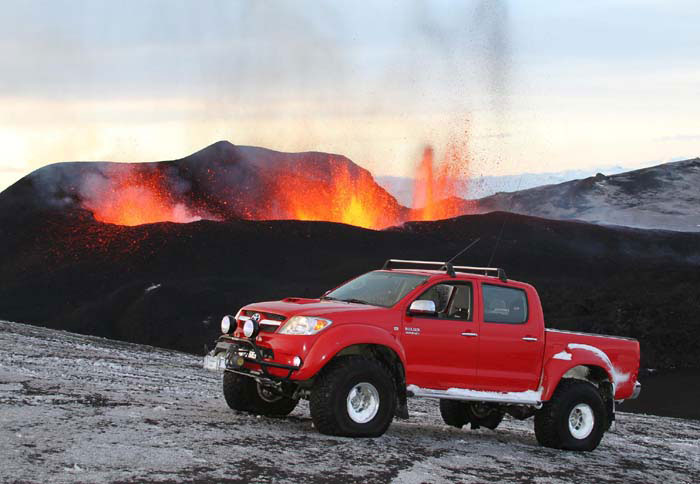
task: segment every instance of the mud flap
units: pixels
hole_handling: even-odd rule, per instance
[[[405,420],[409,419],[409,416],[407,402],[407,396],[406,391],[404,386],[403,389],[398,389],[397,394],[397,403],[395,413],[396,418]]]
[[[615,426],[615,402],[613,394],[614,390],[612,385],[608,382],[603,382],[600,386],[602,396],[605,404],[607,420],[607,426],[606,430],[614,430]]]

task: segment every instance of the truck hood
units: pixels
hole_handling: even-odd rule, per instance
[[[296,315],[326,317],[330,319],[340,316],[346,316],[352,319],[362,313],[369,312],[373,312],[373,320],[376,320],[378,315],[388,308],[377,306],[343,302],[339,301],[315,299],[295,298],[287,298],[282,300],[255,303],[244,306],[242,310],[265,312],[282,315],[288,318]]]

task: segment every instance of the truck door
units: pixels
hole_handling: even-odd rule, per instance
[[[401,339],[406,355],[407,364],[406,375],[408,384],[414,384],[424,388],[438,389],[459,388],[472,388],[476,383],[476,371],[479,341],[473,316],[473,285],[467,281],[445,281],[433,285],[411,301],[420,300],[429,300],[435,303],[436,312],[432,314],[405,314]]]
[[[479,316],[479,330],[480,338],[478,376],[478,385],[480,389],[493,391],[506,392],[536,390],[539,383],[544,347],[544,336],[541,322],[537,316],[538,312],[529,307],[527,293],[522,289],[503,285],[481,283],[481,309]]]

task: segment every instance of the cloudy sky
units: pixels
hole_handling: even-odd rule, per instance
[[[344,154],[378,175],[410,175],[425,144],[433,145],[438,153],[453,145],[469,152],[474,175],[491,175],[555,171],[613,165],[636,167],[700,154],[700,2],[693,1],[426,1],[422,2],[290,1],[16,1],[4,1],[0,29],[0,189],[46,163],[71,160],[150,161],[182,157],[220,139],[286,151],[318,150]]]

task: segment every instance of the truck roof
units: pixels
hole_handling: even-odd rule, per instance
[[[450,279],[477,280],[481,282],[503,284],[502,280],[495,276],[491,276],[469,272],[460,272],[457,269],[455,277],[451,277],[443,270],[417,269],[408,269],[402,268],[400,269],[379,269],[376,271],[399,273],[414,274],[423,275],[431,278],[438,277]],[[511,284],[521,286],[530,286],[529,284],[511,279],[509,279],[504,284]]]

